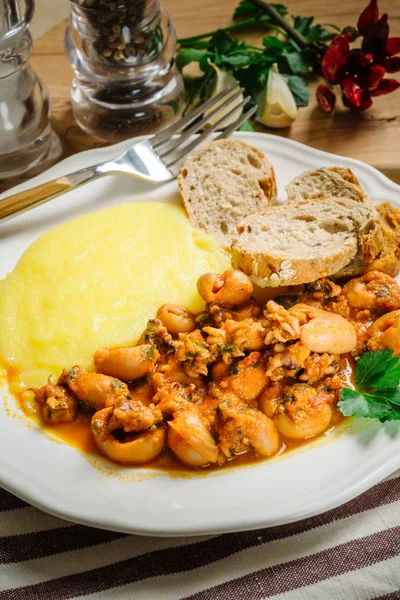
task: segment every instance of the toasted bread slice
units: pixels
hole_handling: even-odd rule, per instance
[[[257,149],[241,141],[221,139],[211,142],[194,153],[185,161],[178,176],[178,184],[183,204],[193,225],[212,235],[225,247],[231,247],[232,236],[236,233],[237,223],[247,215],[262,211],[275,203],[276,195],[276,183],[273,167],[264,155]]]
[[[347,168],[334,166],[332,167],[325,167],[306,171],[292,180],[286,187],[287,194],[289,202],[296,202],[306,200],[328,197],[339,197],[351,199],[360,202],[368,202],[367,196],[361,187],[359,182],[351,170]]]
[[[382,238],[377,211],[371,206],[343,198],[329,198],[274,207],[262,213],[249,216],[240,223],[232,246],[233,266],[242,270],[253,278],[254,282],[261,287],[274,286],[296,285],[313,281],[319,278],[337,273],[357,257],[370,262],[382,248]]]
[[[376,269],[381,270],[389,274],[392,272],[398,273],[400,268],[400,210],[387,203],[383,203],[377,206],[367,201],[371,217],[368,226],[358,230],[358,251],[356,256],[345,266],[336,273],[335,277],[339,279],[359,276],[372,269]],[[331,197],[324,200],[338,202],[338,198]],[[319,201],[322,199],[315,199]]]

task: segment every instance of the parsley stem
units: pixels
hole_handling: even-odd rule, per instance
[[[254,51],[263,52],[263,49],[259,47],[251,45],[246,45],[246,49],[249,49]],[[236,52],[240,53],[241,51],[240,49]]]
[[[190,37],[178,39],[178,43],[181,45],[193,44],[192,43],[205,38],[214,36],[217,32],[222,30],[226,32],[234,30],[244,26],[253,24],[257,22],[257,19],[254,17],[247,19],[220,29]]]
[[[289,37],[297,43],[302,49],[306,47],[307,43],[301,34],[292,27],[279,13],[275,8],[266,2],[262,0],[249,0],[251,3],[259,8],[274,22],[282,28],[287,33]]]
[[[333,24],[329,23],[322,23],[321,26],[325,27],[329,27],[335,30],[340,34],[342,30],[340,28]]]

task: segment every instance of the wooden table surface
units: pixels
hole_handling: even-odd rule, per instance
[[[320,149],[362,160],[378,168],[400,184],[400,90],[391,94],[375,98],[373,107],[362,114],[342,108],[337,109],[333,115],[326,115],[319,108],[313,95],[308,107],[301,108],[295,121],[291,127],[277,132],[259,128],[261,130],[291,138]],[[91,138],[80,130],[75,123],[72,116],[69,94],[72,77],[72,72],[63,50],[64,21],[35,41],[32,59],[32,65],[49,89],[52,102],[53,125],[62,139],[66,156],[101,144]],[[168,0],[162,0],[173,21],[179,37],[193,35],[225,26],[231,22],[231,17],[238,0]],[[317,0],[291,0],[287,2],[290,14],[313,15],[318,22],[335,24],[339,26],[355,25],[359,14],[366,4],[366,0],[338,0],[334,3]],[[381,13],[389,12],[390,36],[400,36],[400,0],[380,0]],[[312,93],[317,85],[313,84],[309,88]],[[252,33],[252,43],[256,39]]]

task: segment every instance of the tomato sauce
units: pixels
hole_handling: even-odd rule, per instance
[[[39,410],[33,412],[26,405],[21,397],[23,393],[19,381],[17,369],[5,365],[4,370],[10,391],[18,399],[20,407],[26,416],[32,419],[39,424],[41,428],[64,442],[80,451],[102,459],[106,463],[111,462],[99,452],[94,440],[91,430],[91,424],[92,412],[85,410],[80,411],[75,421],[66,423],[57,423],[50,425],[43,420]],[[198,469],[186,466],[176,459],[167,448],[157,459],[144,465],[137,465],[133,468],[151,468],[170,472],[171,474],[205,472],[260,463],[270,459],[263,457],[259,457],[252,451],[236,456],[231,460],[227,460],[222,466],[212,465]],[[339,374],[342,381],[345,386],[354,388],[354,378],[355,360],[349,355],[342,355]],[[297,440],[281,437],[282,445],[277,455],[290,453],[309,444],[319,438],[325,436],[323,434],[304,440]],[[151,398],[149,394],[149,386],[143,385],[135,385],[135,397],[148,404]],[[331,427],[335,427],[349,420],[341,415],[340,411],[333,409]]]

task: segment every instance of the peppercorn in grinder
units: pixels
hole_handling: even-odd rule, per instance
[[[158,0],[72,0],[70,17],[65,36],[65,49],[75,73],[71,93],[74,116],[81,128],[91,135],[111,143],[139,135],[154,133],[179,118],[183,108],[184,88],[181,76],[174,63],[176,40],[175,32],[170,19]]]

